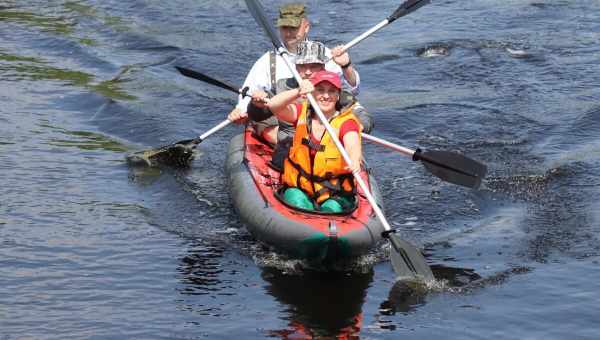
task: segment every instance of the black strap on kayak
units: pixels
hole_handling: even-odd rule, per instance
[[[271,90],[274,95],[277,91],[276,86],[276,56],[275,51],[271,50],[269,54],[270,71],[271,85]]]
[[[333,194],[350,195],[355,195],[357,191],[354,183],[352,174],[343,174],[329,180],[323,181],[318,183],[324,187],[315,193],[317,198],[322,194],[328,190]],[[346,180],[351,186],[351,190],[348,191],[344,189],[343,184]],[[332,179],[338,179],[336,184],[333,183]]]
[[[300,178],[303,177],[312,183],[318,183],[324,187],[318,191],[314,191],[313,199],[316,199],[327,190],[328,190],[335,194],[355,195],[357,191],[353,179],[353,175],[352,173],[335,176],[329,172],[324,176],[318,176],[307,172],[298,164],[292,161],[290,157],[288,156],[287,160],[298,172],[296,183],[299,188],[300,184]],[[349,191],[344,190],[342,185],[344,181],[348,181],[352,189]],[[336,185],[331,181],[335,179],[338,180]]]
[[[320,182],[327,181],[331,179],[336,178],[330,173],[329,173],[325,176],[318,176],[307,172],[298,164],[292,161],[288,155],[288,160],[293,167],[297,170],[302,177],[304,177],[310,181],[315,182]]]

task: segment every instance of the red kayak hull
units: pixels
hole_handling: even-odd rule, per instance
[[[235,137],[231,140],[226,163],[226,169],[232,202],[242,221],[252,235],[260,241],[291,256],[319,262],[332,261],[354,257],[364,254],[374,247],[381,239],[381,234],[384,230],[367,199],[359,188],[357,208],[349,215],[322,214],[296,210],[283,203],[276,195],[276,191],[281,188],[280,173],[269,165],[273,149],[254,136],[251,129],[247,129],[244,133]],[[362,170],[361,175],[381,207],[381,198],[375,182],[367,170]]]

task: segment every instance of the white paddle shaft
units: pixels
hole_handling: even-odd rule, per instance
[[[415,153],[415,151],[411,149],[395,144],[379,138],[365,133],[361,134],[363,138],[380,145],[390,148],[399,152],[407,156],[412,157]]]
[[[199,137],[200,140],[203,140],[207,138],[214,133],[225,127],[231,123],[231,121],[227,119],[223,121],[216,126],[212,128],[200,136]]]
[[[387,19],[382,20],[381,22],[354,39],[343,46],[342,53],[346,52],[349,49],[360,42],[368,37],[375,32],[389,24],[389,20]]]
[[[386,26],[390,23],[388,19],[384,19],[384,20],[359,36],[354,39],[346,44],[342,47],[342,54],[352,47],[368,37],[377,31]],[[327,60],[328,63],[328,61],[333,59],[333,57],[332,57]]]
[[[310,92],[307,97],[316,114],[330,136],[348,166],[351,167],[352,163],[348,154],[339,140],[338,136],[330,125],[327,119],[321,110],[313,95]],[[366,184],[360,175],[360,171],[358,170],[352,173],[362,191],[371,205],[378,218],[384,227],[386,231],[392,230],[383,213],[379,207]],[[302,79],[296,69],[294,64],[291,63],[288,57],[288,51],[279,47],[278,52],[284,61],[298,83],[301,83]]]

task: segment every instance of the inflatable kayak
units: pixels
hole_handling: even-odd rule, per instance
[[[328,264],[362,255],[374,247],[381,239],[381,234],[384,230],[367,200],[359,189],[354,203],[354,208],[350,211],[335,214],[301,210],[289,206],[281,200],[281,191],[280,174],[269,165],[273,149],[254,136],[251,129],[247,129],[244,133],[236,136],[230,142],[226,163],[226,172],[232,203],[240,218],[249,231],[257,240],[279,252],[314,263]],[[361,174],[370,189],[381,209],[381,197],[374,180],[366,170]]]

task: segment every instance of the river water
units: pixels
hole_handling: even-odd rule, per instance
[[[600,335],[597,301],[600,297],[599,243],[600,145],[600,1],[591,0],[436,1],[399,20],[353,48],[350,54],[362,77],[360,101],[375,115],[375,135],[406,147],[458,151],[487,164],[490,173],[478,191],[443,183],[417,163],[378,146],[365,145],[365,153],[382,189],[388,219],[407,239],[424,250],[439,282],[424,294],[410,294],[396,283],[389,261],[375,261],[354,272],[326,274],[305,270],[256,244],[232,210],[223,173],[226,144],[242,128],[230,126],[204,141],[190,170],[131,169],[124,160],[127,153],[196,136],[223,120],[236,100],[230,93],[178,74],[173,66],[186,66],[239,85],[255,59],[270,46],[241,1],[153,0],[0,0],[0,339],[104,339],[337,338],[360,339],[597,339]],[[349,41],[388,16],[400,3],[387,0],[359,1],[310,0],[311,36],[332,45]],[[274,19],[279,2],[263,0],[269,16]]]

